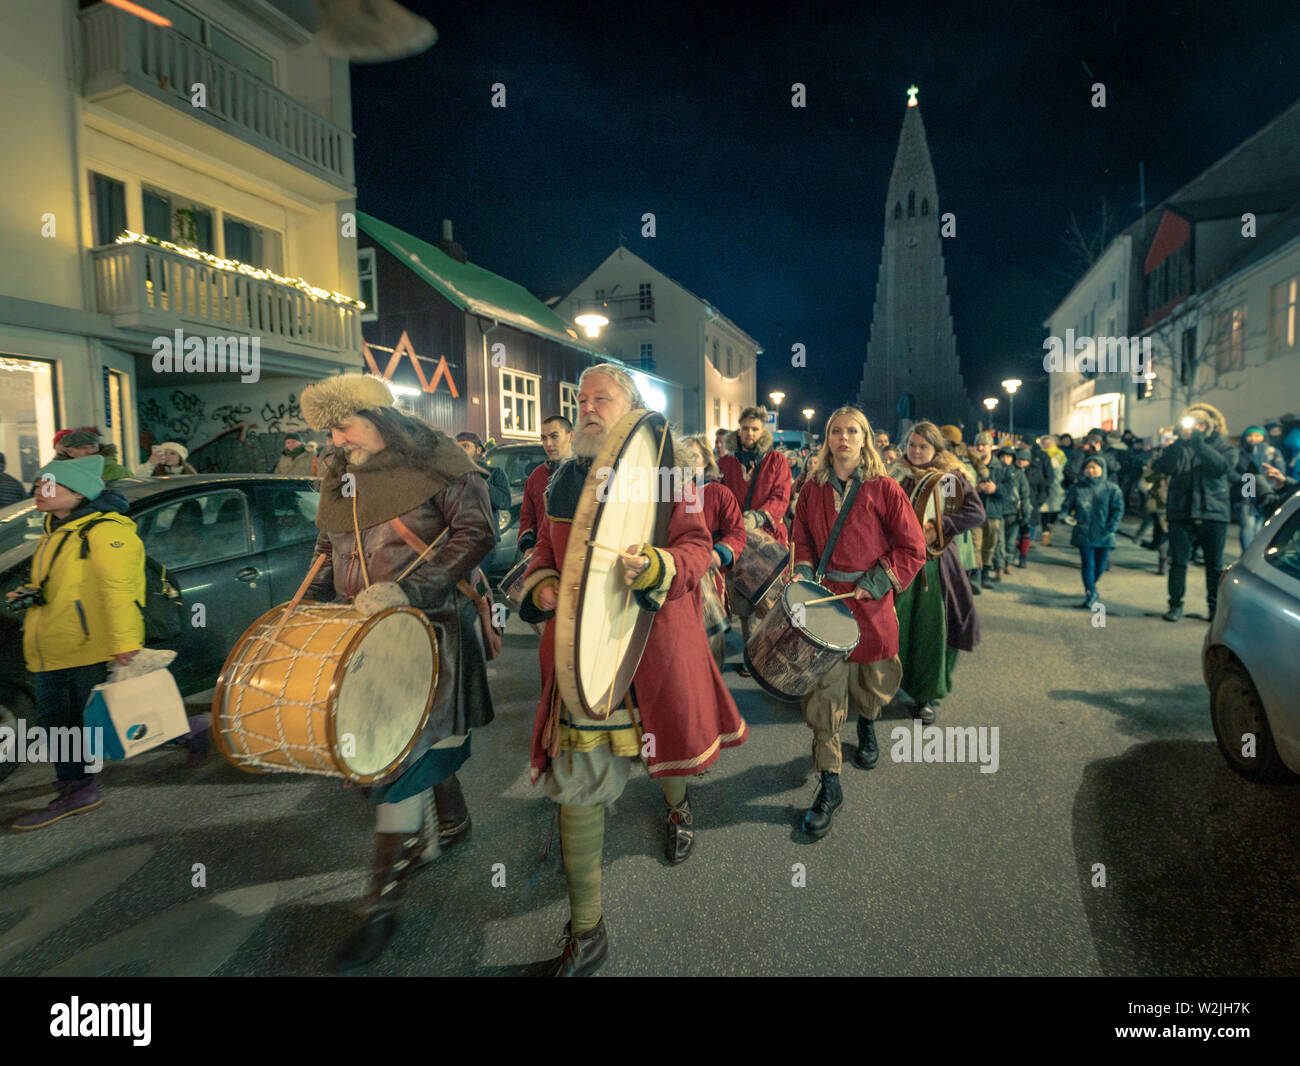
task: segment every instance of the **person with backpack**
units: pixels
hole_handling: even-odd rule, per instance
[[[134,522],[126,516],[127,501],[116,492],[105,490],[103,456],[95,455],[51,461],[36,475],[34,497],[37,510],[46,515],[43,534],[34,554],[28,587],[8,593],[11,603],[20,597],[30,602],[23,619],[25,664],[33,679],[36,709],[43,727],[83,729],[85,705],[95,685],[106,682],[110,660],[126,666],[144,645],[145,553]],[[56,762],[56,798],[44,807],[21,815],[11,825],[18,831],[39,829],[72,815],[87,813],[104,803],[95,778],[83,762]]]

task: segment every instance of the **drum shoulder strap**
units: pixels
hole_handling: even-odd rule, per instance
[[[829,566],[832,554],[837,541],[861,485],[861,481],[855,476],[848,485],[839,510],[831,529],[819,563],[816,578],[818,582],[822,580]]]
[[[418,554],[424,553],[428,547],[399,517],[390,520],[389,525],[410,548]],[[457,588],[474,602],[476,606],[485,598],[468,582],[463,580],[458,582]]]

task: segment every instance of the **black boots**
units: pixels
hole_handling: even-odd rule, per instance
[[[1171,604],[1169,610],[1162,616],[1166,621],[1173,622],[1180,620],[1183,614],[1183,609],[1181,604]]]
[[[425,845],[422,835],[417,833],[377,833],[371,890],[365,902],[360,926],[339,950],[334,959],[334,970],[341,972],[357,968],[374,960],[384,950],[396,929],[396,913],[408,878],[414,871],[413,864]]]
[[[693,846],[694,836],[692,815],[688,797],[684,797],[679,805],[669,807],[667,812],[668,828],[665,855],[670,864],[675,865],[682,863],[689,855]]]
[[[546,975],[554,977],[585,977],[595,973],[606,960],[609,949],[609,942],[604,922],[603,915],[596,927],[575,937],[571,933],[571,923],[567,923],[561,941],[562,953],[560,957],[547,964]]]
[[[820,776],[821,782],[812,807],[806,812],[802,824],[803,832],[815,839],[819,839],[829,833],[833,814],[841,806],[843,799],[839,774],[831,771],[823,771]]]
[[[1027,555],[1022,554],[1018,556],[1017,568],[1023,569],[1027,568]]]
[[[879,751],[874,730],[874,721],[860,716],[857,721],[858,741],[858,749],[853,758],[856,765],[865,770],[872,769],[878,763]]]
[[[981,584],[984,589],[987,589],[994,585],[1000,578],[996,576],[993,576],[989,567],[985,567],[981,569]]]
[[[982,592],[979,570],[966,571],[971,590],[974,595],[980,595]]]

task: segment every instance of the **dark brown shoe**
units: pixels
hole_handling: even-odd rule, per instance
[[[547,964],[546,975],[554,977],[585,977],[594,974],[606,960],[609,952],[609,942],[603,916],[595,928],[576,937],[571,935],[571,923],[567,923],[560,944],[562,948],[561,956]]]
[[[379,956],[387,945],[396,929],[396,913],[408,878],[414,871],[414,862],[425,842],[421,834],[377,833],[371,890],[364,903],[359,926],[336,953],[333,966],[336,972],[345,972],[367,964]]]
[[[693,820],[688,798],[684,798],[681,804],[668,808],[667,814],[668,830],[665,851],[665,855],[670,864],[675,865],[684,862],[692,850],[694,839]]]

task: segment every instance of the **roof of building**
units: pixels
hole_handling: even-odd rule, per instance
[[[510,325],[525,332],[558,342],[605,360],[611,360],[606,352],[583,341],[559,315],[521,286],[472,263],[457,261],[437,247],[358,210],[357,217],[361,229],[455,306],[465,311]]]

